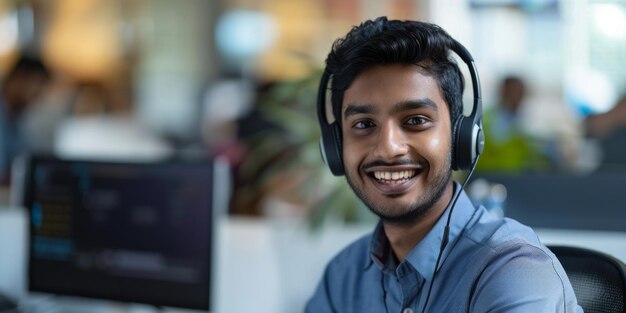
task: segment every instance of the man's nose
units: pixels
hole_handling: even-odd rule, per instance
[[[391,159],[397,157],[407,154],[409,150],[408,139],[406,135],[399,126],[392,123],[388,123],[383,126],[378,140],[377,147],[377,153],[379,157],[387,159]]]

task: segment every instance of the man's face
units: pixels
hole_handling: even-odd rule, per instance
[[[449,199],[442,197],[444,191],[451,186],[451,126],[449,110],[441,94],[436,80],[429,76],[417,65],[386,65],[368,68],[359,74],[345,92],[342,107],[343,156],[347,180],[354,191],[371,210],[388,222],[409,222],[425,213],[434,206],[445,208]]]

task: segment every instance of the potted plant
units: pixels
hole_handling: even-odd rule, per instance
[[[234,200],[236,205],[256,205],[265,209],[259,209],[267,214],[270,206],[279,206],[281,202],[291,212],[280,212],[276,214],[293,214],[306,216],[312,229],[318,228],[328,219],[338,220],[343,222],[374,221],[375,219],[354,194],[344,179],[333,177],[320,156],[319,143],[320,131],[316,113],[318,83],[322,70],[316,70],[310,75],[301,79],[275,83],[259,101],[258,110],[277,127],[261,132],[249,139],[248,144],[250,148],[248,159],[244,162],[238,172],[240,181],[245,181]]]

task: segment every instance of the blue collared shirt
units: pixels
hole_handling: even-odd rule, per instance
[[[502,219],[495,217],[482,207],[476,209],[458,183],[454,187],[460,195],[452,215],[448,244],[444,251],[428,303],[427,312],[517,312],[521,313],[538,312],[582,312],[566,274],[556,257],[540,241],[532,229],[508,218]],[[341,312],[421,313],[432,278],[449,207],[425,238],[409,252],[403,261],[398,264],[393,255],[381,223],[373,232],[356,241],[339,253],[328,265],[320,284],[305,308],[308,313]]]

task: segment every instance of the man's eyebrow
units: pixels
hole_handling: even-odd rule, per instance
[[[365,104],[349,104],[344,111],[344,119],[346,119],[351,116],[353,115],[362,114],[372,114],[377,112],[378,111],[373,105]]]
[[[434,111],[438,111],[438,108],[435,102],[428,98],[422,98],[424,99],[409,100],[397,103],[391,111],[393,113],[426,108],[430,109]],[[351,116],[359,114],[374,114],[378,112],[377,108],[370,104],[349,104],[344,111],[344,120]]]
[[[404,101],[396,104],[392,110],[393,113],[404,111],[419,109],[426,108],[430,109],[434,111],[438,111],[438,108],[435,102],[428,98],[423,98],[421,99]]]

